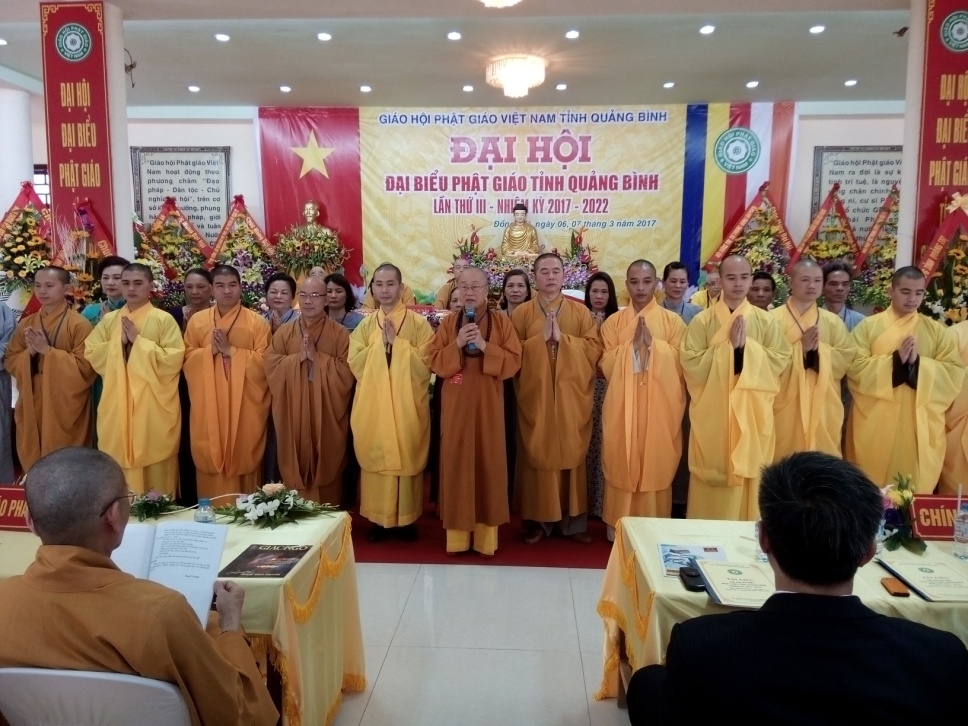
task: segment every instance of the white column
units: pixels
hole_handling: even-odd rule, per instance
[[[23,90],[0,88],[0,214],[4,213],[20,192],[22,181],[33,181],[33,157],[30,100],[30,94]]]
[[[917,204],[922,105],[925,44],[927,17],[926,0],[912,0],[909,20],[904,129],[902,158],[901,195],[897,236],[898,240],[896,262],[896,268],[913,264],[915,223]]]
[[[131,259],[134,255],[134,248],[132,228],[133,194],[127,120],[127,79],[124,69],[125,61],[124,44],[121,9],[106,3],[104,7],[105,17],[105,37],[108,108],[112,164],[111,176],[113,185],[114,207],[114,227],[118,254]]]

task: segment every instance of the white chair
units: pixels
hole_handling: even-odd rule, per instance
[[[189,712],[179,689],[170,683],[135,676],[112,673],[30,668],[0,668],[0,711],[12,726],[164,726],[191,726]]]

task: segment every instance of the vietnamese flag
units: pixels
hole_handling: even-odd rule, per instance
[[[362,216],[359,112],[357,108],[333,107],[288,108],[284,107],[260,107],[259,115],[266,231],[271,241],[294,225],[305,224],[302,214],[305,203],[311,199],[320,205],[318,222],[335,230],[350,256],[344,264],[346,277],[355,285],[362,285],[359,269],[362,263]]]

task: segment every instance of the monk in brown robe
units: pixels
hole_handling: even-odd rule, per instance
[[[522,518],[535,524],[524,540],[533,545],[550,534],[555,523],[560,523],[562,534],[582,543],[591,541],[585,531],[587,523],[587,486],[585,460],[591,437],[594,383],[597,363],[603,348],[594,321],[586,306],[561,296],[564,272],[561,259],[551,252],[538,256],[535,263],[536,297],[516,308],[512,316],[512,323],[522,343],[523,357],[516,388],[520,442],[515,480],[516,495],[520,492]]]
[[[5,366],[16,381],[19,394],[14,416],[16,425],[16,447],[21,465],[25,472],[43,455],[67,446],[91,446],[92,436],[91,390],[96,374],[84,355],[85,341],[92,329],[91,324],[80,314],[70,309],[65,300],[70,284],[70,274],[62,268],[52,266],[38,271],[35,276],[34,294],[42,306],[40,311],[20,321],[7,348]]]
[[[322,503],[339,505],[341,497],[341,476],[347,460],[346,451],[350,417],[349,406],[355,379],[348,364],[349,336],[343,327],[326,315],[326,284],[318,278],[307,278],[297,296],[301,317],[278,328],[264,357],[265,367],[272,398],[272,418],[275,428],[278,463],[283,481],[289,487],[299,489],[303,497]]]
[[[472,267],[461,274],[458,289],[463,309],[447,317],[438,329],[430,347],[431,369],[444,381],[442,387],[440,470],[441,480],[440,509],[447,536],[447,553],[466,552],[471,546],[483,556],[491,556],[496,552],[498,526],[509,521],[506,455],[504,432],[504,380],[511,378],[520,368],[521,347],[509,317],[489,312],[487,302],[488,286],[486,272]],[[465,315],[464,310],[475,311],[473,322]]]

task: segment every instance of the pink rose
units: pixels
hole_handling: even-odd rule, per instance
[[[151,490],[145,494],[145,498],[149,501],[156,502],[162,499],[162,495],[154,490]]]
[[[270,483],[262,486],[262,491],[265,495],[272,496],[281,493],[286,492],[287,488],[284,484],[280,483]]]

